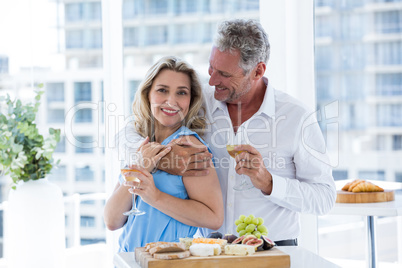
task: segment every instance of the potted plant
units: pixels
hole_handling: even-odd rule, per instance
[[[13,181],[13,189],[15,189],[18,182],[21,181],[37,180],[43,178],[50,173],[54,163],[52,155],[60,138],[60,130],[51,128],[49,130],[49,136],[45,139],[40,133],[34,121],[39,108],[41,95],[45,92],[41,91],[36,94],[34,105],[30,103],[23,105],[20,100],[11,100],[9,95],[0,97],[0,107],[6,112],[0,114],[0,129],[2,133],[0,137],[0,169],[6,175],[10,175]],[[3,101],[6,104],[3,108]]]
[[[5,246],[6,258],[10,267],[64,267],[65,235],[64,219],[65,221],[63,194],[58,186],[48,181],[46,177],[51,171],[55,163],[53,157],[54,151],[60,138],[60,130],[49,128],[49,135],[45,138],[41,135],[35,121],[43,91],[37,91],[34,103],[23,104],[20,100],[12,100],[9,95],[0,97],[0,170],[6,175],[11,175],[12,183],[8,199],[8,208],[6,213],[5,238]]]

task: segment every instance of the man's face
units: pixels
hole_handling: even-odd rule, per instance
[[[241,101],[241,97],[250,91],[251,85],[250,75],[244,75],[243,70],[239,66],[240,54],[239,50],[234,53],[224,52],[219,51],[216,47],[213,47],[211,52],[208,71],[210,76],[209,85],[215,87],[215,92],[214,96],[216,100],[223,101],[230,103],[236,103]]]

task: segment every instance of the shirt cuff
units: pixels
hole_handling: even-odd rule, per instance
[[[272,180],[273,186],[271,194],[268,196],[273,197],[274,197],[278,199],[283,199],[285,196],[287,189],[287,182],[285,178],[272,174]]]

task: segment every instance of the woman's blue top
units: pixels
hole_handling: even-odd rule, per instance
[[[135,247],[143,247],[146,243],[159,241],[174,242],[179,242],[179,238],[192,237],[197,232],[197,227],[190,226],[182,223],[156,209],[145,202],[137,195],[136,205],[139,210],[147,213],[143,215],[130,215],[124,227],[121,235],[119,239],[119,252],[134,252]],[[155,186],[161,191],[181,199],[189,199],[186,189],[183,183],[182,176],[172,175],[158,169],[153,175]],[[208,147],[206,143],[194,132],[183,126],[165,140],[160,144],[166,145],[172,140],[185,135],[193,135],[199,139],[202,143]],[[124,180],[120,174],[119,180],[122,184]]]

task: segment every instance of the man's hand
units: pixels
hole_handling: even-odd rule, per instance
[[[265,166],[261,154],[253,146],[249,145],[239,145],[234,148],[235,151],[243,151],[236,155],[235,159],[237,164],[235,169],[237,174],[243,174],[250,177],[251,181],[256,188],[261,190],[265,194],[271,194],[272,190],[272,176]]]
[[[146,138],[142,143],[139,148],[138,151],[140,153],[141,159],[141,165],[149,172],[150,172],[155,168],[162,157],[163,157],[170,151],[171,147],[162,145],[158,143],[154,142],[149,142],[149,137],[146,137]]]
[[[170,174],[184,176],[204,176],[210,174],[208,169],[212,164],[212,154],[209,153],[207,147],[203,145],[195,144],[191,142],[191,136],[184,136],[179,138],[172,141],[167,145],[171,147],[170,152],[160,160],[158,165],[158,169],[162,170]]]

